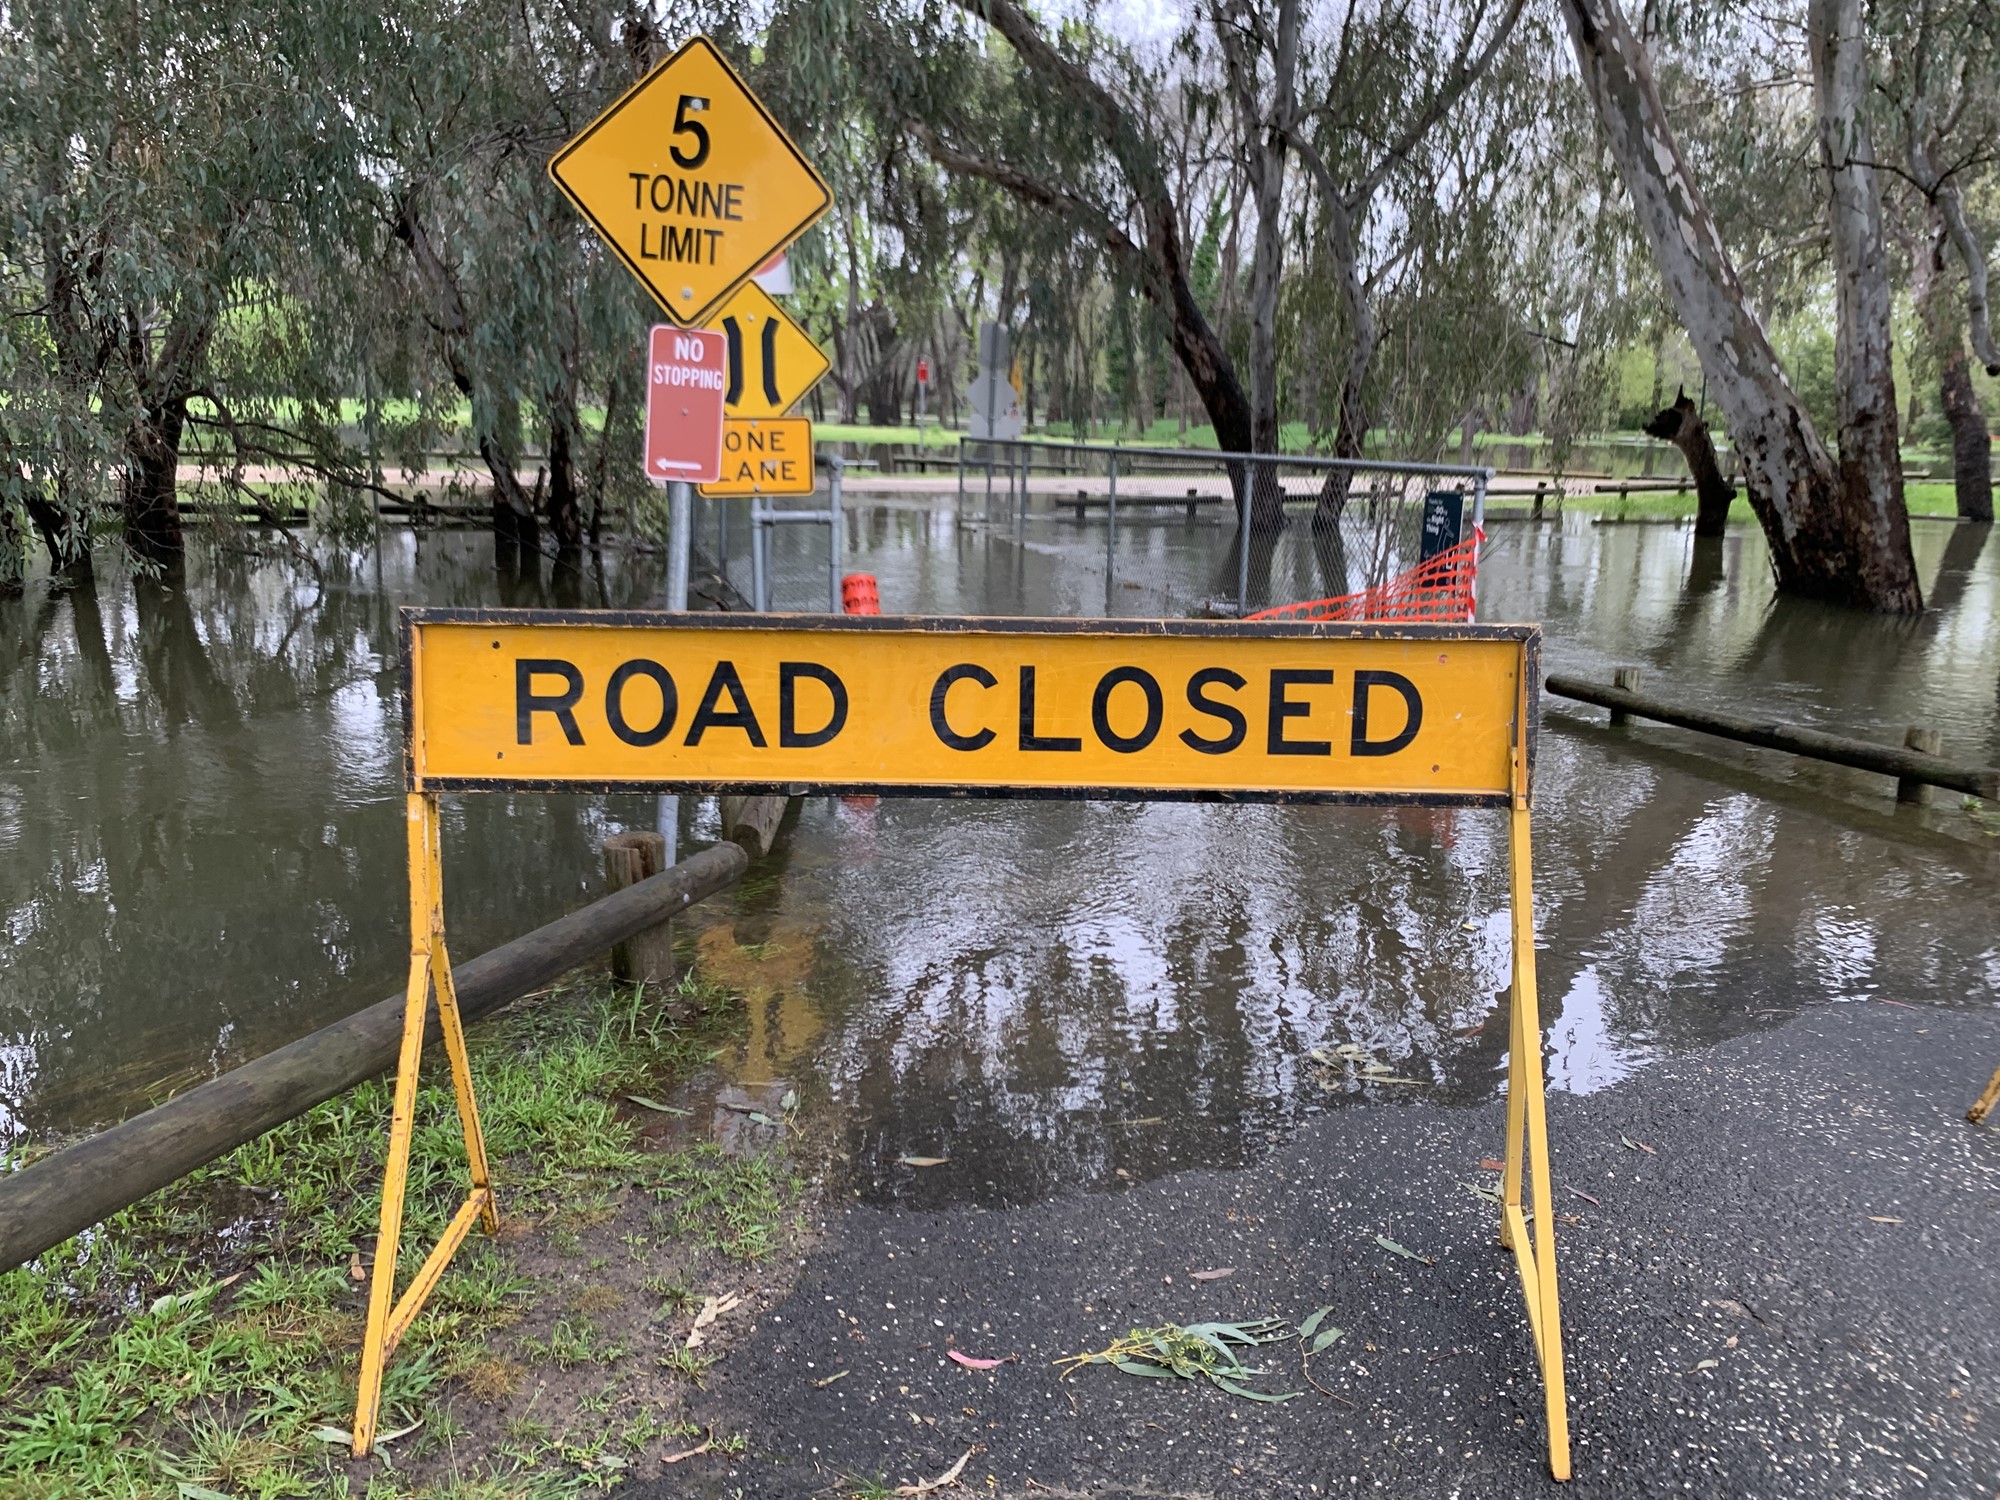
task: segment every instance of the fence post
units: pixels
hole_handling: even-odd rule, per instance
[[[843,613],[842,593],[843,537],[842,484],[844,460],[839,454],[830,456],[829,513],[829,558],[830,612],[837,614]]]
[[[670,986],[674,979],[673,940],[670,922],[663,921],[630,937],[612,949],[611,965],[614,976],[625,983],[637,982],[656,987]],[[666,866],[666,839],[660,832],[636,831],[609,836],[601,843],[609,891],[615,893],[660,873]]]
[[[1115,547],[1116,543],[1118,455],[1114,452],[1109,459],[1108,519],[1107,538],[1107,582],[1115,573]]]
[[[767,556],[765,551],[766,529],[763,520],[763,499],[753,496],[750,510],[752,582],[751,601],[753,610],[761,612],[768,608]]]
[[[1621,666],[1613,670],[1613,686],[1619,691],[1636,694],[1639,690],[1642,676],[1640,668],[1633,666]],[[1613,727],[1628,724],[1631,716],[1621,709],[1610,709],[1609,722]]]
[[[1241,619],[1247,612],[1247,595],[1249,583],[1249,550],[1252,532],[1252,520],[1255,504],[1258,469],[1255,461],[1246,464],[1245,477],[1245,488],[1242,498],[1239,523],[1239,557],[1237,603],[1237,618]]]
[[[1940,730],[1917,725],[1907,727],[1904,739],[1905,748],[1928,756],[1939,756],[1942,752],[1942,735]],[[1896,800],[1901,804],[1924,805],[1929,801],[1929,792],[1925,783],[1908,778],[1898,778]]]

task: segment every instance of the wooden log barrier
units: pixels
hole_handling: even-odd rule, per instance
[[[0,1270],[11,1269],[285,1121],[394,1065],[400,1044],[405,1001],[400,993],[0,1179]],[[467,1021],[556,980],[569,970],[739,880],[750,862],[742,847],[727,841],[454,968],[460,1012]]]
[[[1669,704],[1639,694],[1560,675],[1546,676],[1543,687],[1545,694],[1596,704],[1619,714],[1650,719],[1740,742],[1892,776],[1900,782],[1943,787],[1987,800],[2000,799],[2000,767],[1964,766],[1918,750],[1876,743],[1775,722],[1755,721],[1709,710]]]

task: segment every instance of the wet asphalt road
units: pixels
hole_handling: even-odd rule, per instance
[[[716,1369],[715,1417],[750,1441],[730,1471],[676,1472],[626,1487],[626,1500],[695,1493],[818,1497],[936,1477],[974,1447],[962,1483],[981,1494],[1157,1497],[1382,1494],[1401,1496],[1996,1496],[2000,1477],[2000,1132],[1967,1126],[1961,1114],[2000,1055],[2000,1015],[1859,1002],[1818,1008],[1790,1024],[1657,1065],[1599,1094],[1550,1098],[1560,1234],[1576,1481],[1560,1488],[1546,1477],[1541,1395],[1511,1261],[1494,1243],[1492,1208],[1464,1185],[1491,1182],[1479,1162],[1501,1149],[1502,1108],[1353,1106],[1309,1122],[1246,1171],[1200,1171],[1014,1210],[835,1209],[794,1290]],[[1258,1405],[1191,1383],[1143,1380],[1096,1366],[1059,1385],[1052,1359],[1101,1345],[1133,1324],[1305,1313],[1327,1302],[1346,1337],[1313,1362],[1317,1380],[1352,1407],[1312,1390],[1285,1405]],[[946,1347],[1019,1361],[979,1373],[946,1360]],[[1437,1260],[1430,1267],[1379,1249],[1378,1234]],[[1295,1344],[1274,1387],[1299,1390]],[[1194,1284],[1189,1272],[1223,1267],[1233,1276]]]

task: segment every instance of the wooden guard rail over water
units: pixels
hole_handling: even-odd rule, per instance
[[[1639,693],[1636,668],[1619,668],[1616,685],[1607,686],[1568,676],[1550,675],[1542,683],[1546,693],[1608,708],[1614,725],[1630,717],[1645,718],[1737,741],[1890,776],[1899,780],[1899,800],[1915,800],[1914,789],[1923,785],[1942,787],[1986,800],[2000,800],[2000,767],[1960,765],[1933,753],[1940,743],[1934,731],[1915,727],[1902,748],[1770,721],[1752,720],[1714,711],[1666,703]]]
[[[233,1149],[395,1064],[403,1027],[405,996],[398,994],[308,1035],[0,1179],[0,1270],[13,1268]],[[740,843],[726,841],[454,968],[460,1015],[469,1021],[541,987],[739,880],[752,857]],[[745,811],[738,820],[754,823],[759,838],[744,840],[761,855],[784,807],[784,798],[767,798],[774,806]]]

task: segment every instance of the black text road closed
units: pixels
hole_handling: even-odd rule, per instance
[[[1508,799],[1523,680],[1539,641],[1532,627],[1370,627],[1257,623],[695,617],[407,610],[413,682],[413,779],[427,789],[494,786],[605,788],[818,786],[878,791],[1297,798],[1499,805]]]

